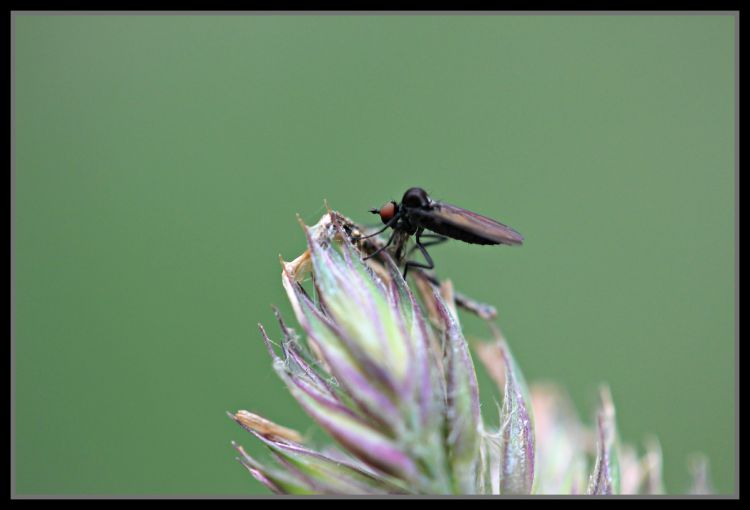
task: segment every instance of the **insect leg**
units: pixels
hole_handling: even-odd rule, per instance
[[[423,239],[428,238],[431,240],[420,244],[425,247],[436,245],[446,241],[450,238],[437,234],[424,234],[421,238]],[[409,254],[418,248],[415,246],[410,249]]]
[[[416,233],[415,239],[416,247],[419,248],[424,257],[427,262],[427,264],[411,261],[407,261],[405,264],[403,276],[405,278],[408,271],[409,267],[414,267],[426,269],[434,269],[434,262],[422,243],[420,241],[420,237],[423,229],[419,229]]]
[[[365,257],[361,260],[367,260],[375,256],[384,250],[389,246],[390,246],[396,234],[396,230],[394,230],[390,237],[385,245],[377,249],[376,251]]]
[[[400,215],[396,214],[388,221],[382,229],[372,234],[360,237],[354,237],[350,238],[352,242],[354,242],[376,236],[383,232],[388,228],[392,226],[398,219]]]

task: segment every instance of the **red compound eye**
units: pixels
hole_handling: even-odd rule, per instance
[[[382,206],[379,212],[382,222],[386,223],[392,219],[396,212],[396,204],[392,202],[389,202]]]

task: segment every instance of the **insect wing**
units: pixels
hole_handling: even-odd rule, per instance
[[[520,245],[523,241],[523,236],[513,229],[490,218],[453,205],[441,202],[433,202],[431,208],[419,214],[420,222],[427,228],[440,234],[471,243],[482,244],[497,244]]]

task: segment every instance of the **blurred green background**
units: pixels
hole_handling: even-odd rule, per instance
[[[311,225],[324,213],[323,200],[356,220],[373,222],[366,210],[401,195],[408,186],[424,186],[431,195],[499,219],[524,233],[523,248],[472,246],[455,242],[431,249],[440,275],[450,277],[459,290],[498,307],[500,323],[528,380],[553,380],[568,388],[582,418],[590,423],[600,382],[612,387],[622,440],[642,445],[649,433],[661,439],[667,492],[682,493],[689,487],[688,455],[696,451],[708,454],[715,488],[724,494],[735,491],[734,330],[734,121],[734,17],[724,16],[486,16],[43,16],[17,15],[15,19],[16,257],[15,423],[16,489],[19,494],[268,494],[234,459],[232,439],[259,453],[257,442],[226,417],[225,410],[250,409],[305,433],[315,429],[274,374],[255,325],[260,321],[276,332],[270,305],[277,304],[294,321],[280,283],[279,253],[291,260],[305,248],[295,212]],[[492,421],[497,390],[481,375],[483,401]],[[465,316],[466,334],[486,334],[482,324]]]

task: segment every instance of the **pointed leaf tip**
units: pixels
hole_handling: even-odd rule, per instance
[[[280,359],[274,350],[273,346],[274,344],[269,337],[264,327],[261,323],[258,323],[258,326],[261,333],[264,344],[266,347],[269,354],[274,361],[280,360]]]
[[[588,494],[599,495],[608,495],[619,494],[620,490],[619,469],[619,461],[616,442],[616,433],[615,410],[609,389],[604,385],[600,391],[600,408],[597,414],[597,436],[596,457],[593,471],[589,479]]]
[[[479,467],[481,448],[481,417],[476,373],[467,344],[455,316],[438,289],[433,289],[432,296],[437,316],[442,323],[445,331],[445,366],[448,443],[452,468],[458,491],[463,494],[472,494],[478,491],[476,473]]]
[[[689,491],[690,494],[697,495],[709,495],[714,493],[714,491],[710,480],[709,473],[708,459],[704,454],[694,453],[689,458],[689,466],[692,477],[692,485]]]
[[[490,358],[501,359],[503,364],[504,394],[500,417],[500,454],[501,464],[499,472],[501,494],[530,494],[533,486],[535,463],[535,446],[532,414],[529,405],[529,394],[523,377],[504,339],[500,336],[493,345],[498,352]]]
[[[234,414],[235,421],[248,430],[256,432],[262,436],[274,439],[279,439],[291,441],[298,443],[302,443],[303,439],[300,433],[292,429],[279,425],[256,414],[243,410],[241,410]]]

